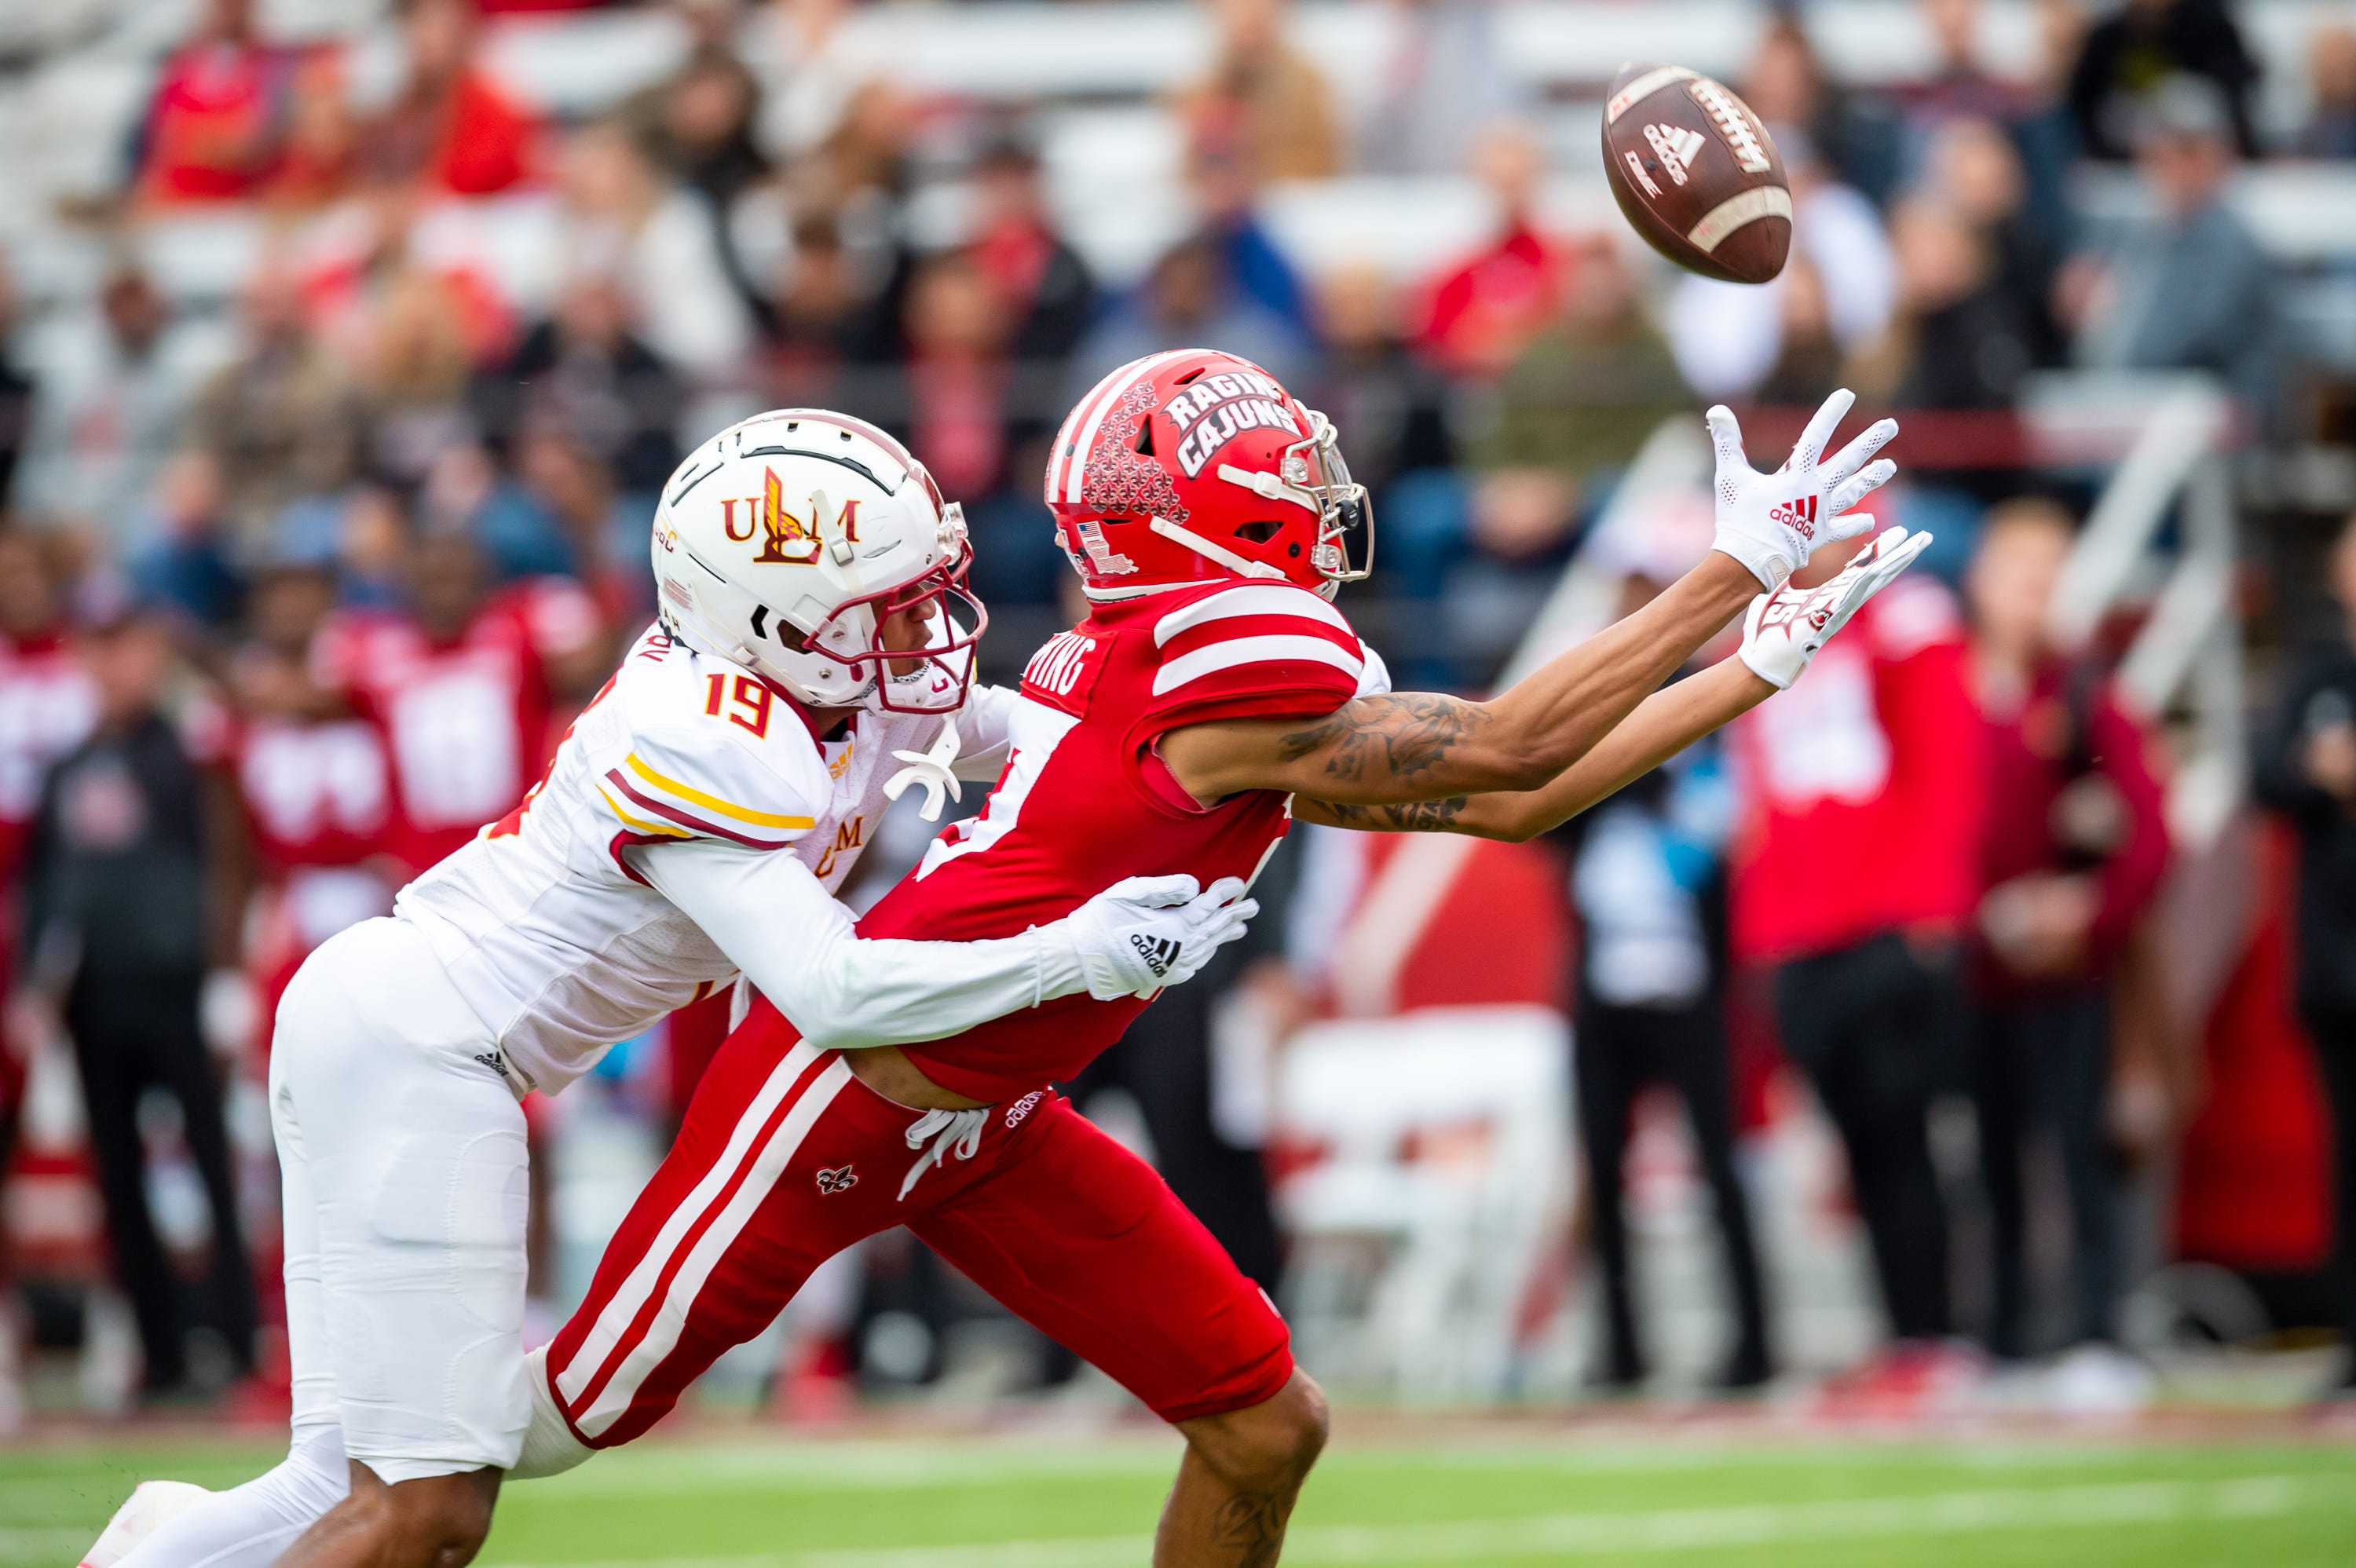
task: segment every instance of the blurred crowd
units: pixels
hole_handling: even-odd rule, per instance
[[[689,443],[753,407],[832,404],[893,428],[965,507],[1005,670],[1069,609],[1069,580],[1033,490],[1064,408],[1109,365],[1157,348],[1210,343],[1253,357],[1334,420],[1382,521],[1377,574],[1351,608],[1407,680],[1478,690],[1493,680],[1575,555],[1641,599],[1689,554],[1695,502],[1598,529],[1616,481],[1658,426],[1721,400],[1775,420],[1843,385],[1908,421],[1894,517],[1941,529],[1943,573],[1881,598],[1794,692],[1576,826],[1552,878],[1577,914],[1578,1098],[1602,1296],[1601,1381],[1633,1386],[1648,1364],[1618,1204],[1633,1106],[1653,1081],[1678,1090],[1723,1233],[1735,1332],[1721,1381],[1752,1387],[1776,1367],[1760,1253],[1737,1161],[1751,1019],[1813,1088],[1845,1150],[1894,1347],[1858,1375],[1860,1400],[1930,1398],[1989,1356],[2114,1344],[2130,1264],[2119,1183],[2168,1075],[2141,933],[2168,859],[2158,730],[2114,699],[2102,670],[2044,645],[2042,612],[2087,494],[2040,483],[2011,412],[2034,371],[2067,367],[2207,371],[2230,389],[2252,442],[2312,439],[2319,379],[2230,186],[2254,160],[2356,159],[2356,27],[2319,25],[2308,44],[2306,123],[2272,144],[2255,128],[2256,59],[2222,0],[2046,5],[2037,69],[2008,77],[1985,64],[1976,0],[1920,0],[1933,58],[1918,80],[1868,91],[1834,77],[1798,12],[1772,10],[1735,85],[1774,132],[1800,212],[1792,263],[1763,289],[1666,277],[1621,228],[1564,232],[1543,199],[1551,155],[1483,0],[1408,5],[1371,113],[1350,115],[1280,0],[1214,0],[1211,67],[1168,100],[1191,219],[1133,283],[1098,275],[1058,217],[1036,115],[908,91],[845,0],[674,0],[691,47],[669,78],[583,118],[535,113],[486,63],[497,12],[566,5],[402,0],[394,79],[369,80],[344,48],[271,37],[252,0],[206,0],[189,36],[159,61],[113,196],[79,219],[118,243],[87,308],[46,329],[75,350],[37,359],[0,336],[0,875],[11,887],[0,1150],[16,1135],[12,1268],[21,1280],[74,1276],[76,1172],[91,1172],[150,1393],[216,1384],[268,1360],[273,1196],[252,1118],[271,1001],[304,953],[522,797],[568,719],[654,608],[644,540],[657,490]],[[1266,218],[1270,191],[1341,176],[1471,174],[1496,214],[1487,240],[1424,278],[1295,255]],[[209,210],[261,220],[230,332],[184,319],[130,239],[143,223]],[[1258,1162],[1192,1110],[1152,1136],[1249,1269],[1273,1278],[1279,1243]],[[535,305],[444,240],[470,210],[525,197],[554,212],[558,274]],[[2065,1307],[2035,1312],[2023,1148],[2051,1144],[2072,1233]],[[2356,748],[2286,763],[2276,795],[2326,818],[2356,791]],[[2104,163],[2128,169],[2138,201],[2098,221],[2071,203],[2074,178]],[[1154,1077],[1208,1051],[1195,1019],[1138,1098],[1194,1108],[1208,1090]],[[14,1333],[53,1338],[72,1311],[34,1288]],[[2088,1398],[2132,1397],[2141,1371],[2094,1357]],[[79,1143],[39,1064],[77,1064]],[[1935,1129],[1960,1095],[1978,1132],[1961,1164]],[[176,1237],[202,1240],[202,1286],[175,1273]],[[1987,1249],[1957,1279],[1951,1221]]]

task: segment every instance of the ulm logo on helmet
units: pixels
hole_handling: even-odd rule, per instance
[[[723,533],[732,542],[749,542],[758,534],[764,542],[755,564],[815,564],[821,550],[820,523],[826,502],[821,495],[811,496],[811,518],[806,523],[783,504],[781,481],[773,469],[765,466],[763,493],[758,496],[741,498],[747,510],[746,528],[741,532],[735,528],[737,497],[722,498]],[[859,544],[858,519],[859,500],[855,497],[845,500],[834,522],[845,546]]]
[[[1165,411],[1183,436],[1174,456],[1187,478],[1196,478],[1228,441],[1248,431],[1261,428],[1284,431],[1296,439],[1305,434],[1286,405],[1286,394],[1272,379],[1258,374],[1238,371],[1203,378],[1173,398]]]

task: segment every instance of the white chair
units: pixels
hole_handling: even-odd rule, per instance
[[[1491,1398],[1507,1391],[1516,1368],[1525,1310],[1558,1257],[1572,1186],[1569,1024],[1558,1012],[1539,1007],[1501,1006],[1424,1010],[1396,1018],[1334,1021],[1308,1027],[1286,1045],[1277,1071],[1275,1125],[1280,1139],[1319,1151],[1313,1162],[1280,1184],[1277,1205],[1294,1241],[1294,1264],[1286,1284],[1289,1314],[1309,1365],[1332,1378],[1422,1401]]]

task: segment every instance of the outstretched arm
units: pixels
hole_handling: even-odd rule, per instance
[[[1740,653],[1686,680],[1653,693],[1563,773],[1537,790],[1472,794],[1403,804],[1365,805],[1297,795],[1292,808],[1296,820],[1373,831],[1444,831],[1519,842],[1552,828],[1623,787],[1797,679],[1817,650],[1874,594],[1902,571],[1932,540],[1895,527],[1877,538],[1843,571],[1818,589],[1786,587],[1753,601]]]
[[[1580,758],[1759,593],[1758,580],[1731,557],[1712,552],[1700,566],[1641,610],[1555,659],[1503,694],[1483,703],[1432,693],[1398,693],[1356,699],[1321,720],[1231,720],[1186,727],[1162,737],[1161,757],[1188,793],[1207,803],[1254,787],[1286,790],[1336,803],[1374,805],[1434,801],[1469,792],[1531,790],[1543,785]]]
[[[1735,658],[1729,658],[1686,680],[1655,692],[1569,767],[1537,790],[1482,793],[1393,805],[1363,805],[1296,795],[1292,813],[1298,821],[1373,831],[1439,831],[1518,842],[1546,832],[1602,800],[1773,694],[1776,688]]]
[[[1173,731],[1159,742],[1161,758],[1182,786],[1204,803],[1254,788],[1283,789],[1336,804],[1383,805],[1443,800],[1462,793],[1538,790],[1579,760],[1762,591],[1776,589],[1812,549],[1870,528],[1870,516],[1844,514],[1895,471],[1889,461],[1866,462],[1896,432],[1894,422],[1879,421],[1828,461],[1818,457],[1853,399],[1843,390],[1818,410],[1783,469],[1762,475],[1744,457],[1733,416],[1721,405],[1708,415],[1718,454],[1717,534],[1705,561],[1644,607],[1485,703],[1420,692],[1360,698],[1312,725],[1294,720],[1225,720]]]

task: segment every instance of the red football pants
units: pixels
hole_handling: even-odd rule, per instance
[[[727,1040],[697,1088],[676,1144],[605,1252],[588,1296],[549,1347],[548,1375],[558,1403],[579,1437],[594,1447],[614,1446],[642,1435],[722,1353],[764,1330],[819,1263],[855,1241],[903,1224],[999,1301],[1113,1377],[1167,1422],[1248,1408],[1280,1392],[1293,1371],[1287,1330],[1270,1303],[1146,1164],[1080,1116],[1063,1097],[1044,1091],[983,1112],[976,1143],[910,1142],[924,1114],[883,1098],[856,1079],[840,1053],[811,1049],[765,1011]]]

